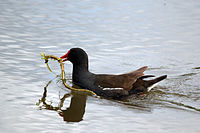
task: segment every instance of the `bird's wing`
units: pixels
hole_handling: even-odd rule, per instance
[[[147,70],[148,67],[146,66],[143,67],[136,70],[126,74],[122,74],[123,77],[127,77],[124,79],[126,80],[123,85],[125,90],[129,90],[128,91],[132,89],[133,85],[136,81],[136,80],[144,75],[143,73],[146,69]]]
[[[101,88],[116,88],[120,89],[120,88],[128,91],[132,88],[133,84],[137,81],[136,80],[144,75],[143,73],[148,67],[146,66],[136,70],[129,73],[117,75],[112,75],[102,74],[96,75],[95,80],[95,85],[96,85]]]

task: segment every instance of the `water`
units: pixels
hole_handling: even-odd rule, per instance
[[[200,124],[200,84],[199,80],[200,74],[199,64],[200,50],[199,39],[200,33],[200,2],[193,0],[129,0],[109,1],[103,0],[99,1],[95,0],[77,0],[73,1],[63,0],[58,1],[54,0],[23,0],[19,1],[13,0],[1,1],[0,2],[0,58],[1,62],[0,67],[0,103],[1,107],[0,114],[0,128],[3,133],[16,132],[107,132],[167,132],[200,132],[199,122]],[[145,65],[149,66],[146,74],[162,75],[167,74],[169,78],[162,82],[144,98],[137,98],[131,97],[125,102],[114,101],[87,96],[83,94],[68,94],[71,92],[63,86],[58,77],[54,73],[59,74],[61,73],[57,62],[50,62],[53,73],[49,72],[40,56],[41,52],[60,56],[67,52],[71,47],[81,47],[85,49],[89,55],[90,67],[91,71],[97,73],[110,73],[115,74],[128,72]],[[68,79],[71,79],[71,71],[72,65],[66,62],[65,67]],[[48,84],[45,92],[44,88]],[[50,84],[47,83],[52,80]]]

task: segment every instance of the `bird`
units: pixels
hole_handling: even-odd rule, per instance
[[[81,48],[71,48],[67,53],[60,57],[60,58],[62,62],[69,61],[71,62],[73,66],[72,75],[72,83],[84,89],[87,89],[92,91],[98,95],[99,96],[111,99],[121,100],[129,96],[134,94],[135,95],[147,94],[157,83],[167,78],[167,74],[153,79],[147,80],[145,79],[152,77],[156,77],[153,75],[144,75],[144,71],[147,70],[148,66],[145,66],[131,72],[123,74],[96,74],[89,71],[88,62],[88,56],[86,52]]]

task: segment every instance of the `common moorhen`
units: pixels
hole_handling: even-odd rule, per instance
[[[150,77],[155,77],[152,75],[144,75],[143,72],[149,67],[145,66],[129,73],[122,74],[118,75],[98,74],[91,73],[88,69],[88,56],[84,50],[80,48],[72,48],[64,55],[59,58],[61,58],[63,62],[68,60],[69,61],[73,64],[73,68],[72,79],[73,84],[80,86],[82,88],[90,90],[96,93],[97,95],[113,99],[121,99],[128,96],[132,94],[145,94],[149,91],[150,91],[153,86],[158,82],[166,78],[168,76],[166,75],[154,79],[148,80],[143,80]]]

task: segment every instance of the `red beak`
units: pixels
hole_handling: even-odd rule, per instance
[[[60,59],[64,59],[61,61],[63,62],[68,60],[68,54],[70,53],[70,49],[66,54],[60,57]]]

